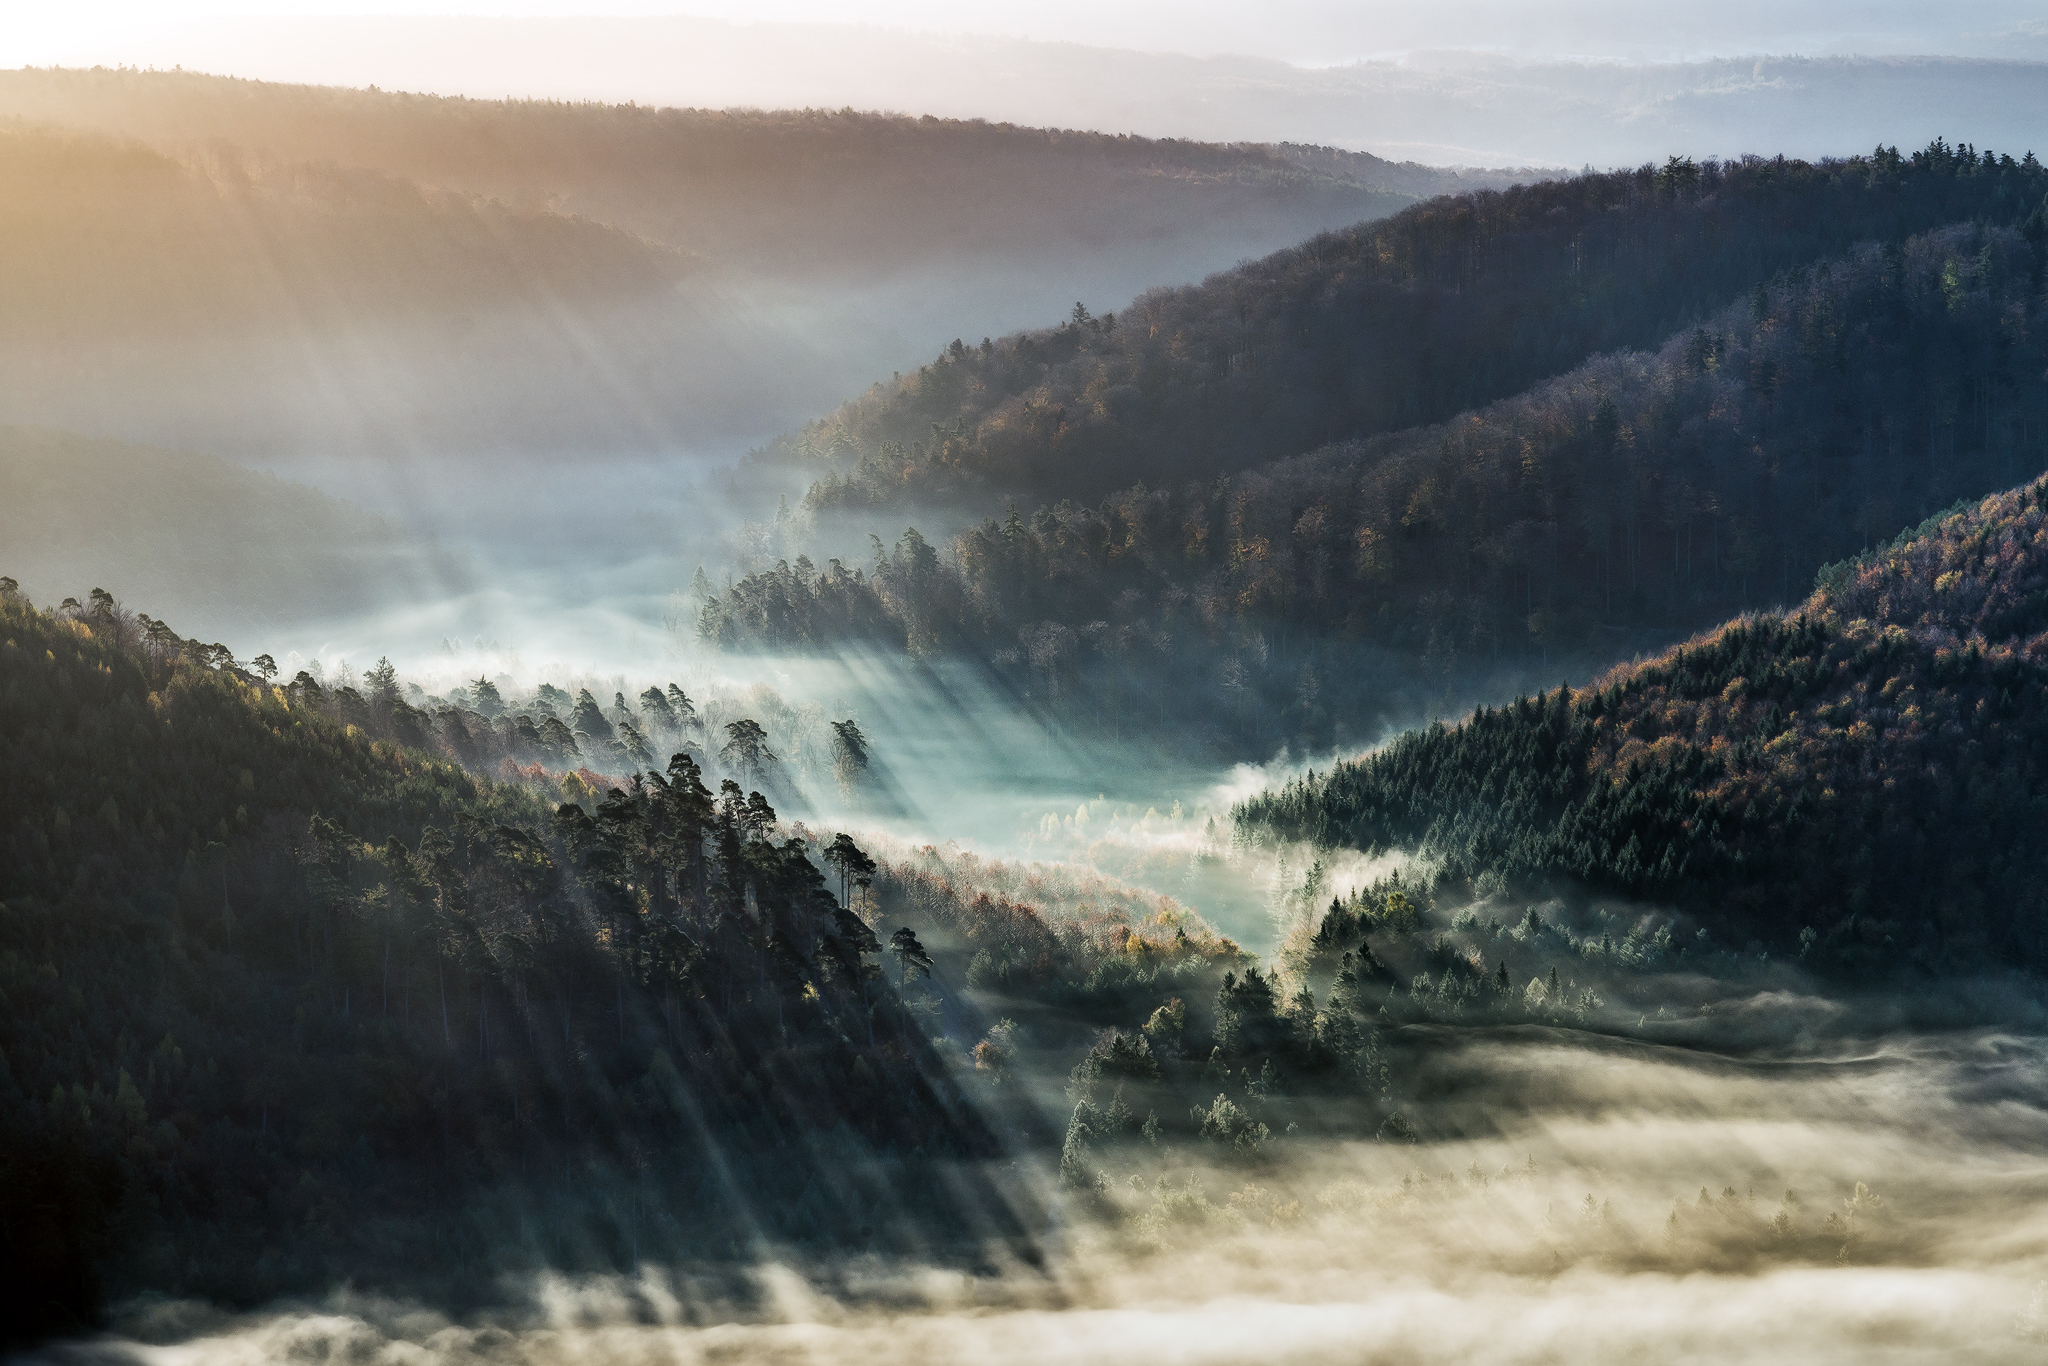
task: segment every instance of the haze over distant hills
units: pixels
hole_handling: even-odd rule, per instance
[[[1684,152],[1698,157],[1768,151],[1808,157],[1865,150],[1875,141],[1919,146],[1933,137],[2000,146],[2028,143],[2048,106],[2048,29],[2016,8],[1974,5],[1933,25],[1918,11],[1886,28],[1861,11],[1852,25],[1806,6],[1811,22],[1761,15],[1753,28],[1675,10],[1657,22],[1618,10],[1597,21],[1559,7],[1461,6],[1490,12],[1468,26],[1389,14],[1352,37],[1303,35],[1286,61],[1259,44],[1205,57],[1191,29],[1178,52],[835,24],[743,24],[679,17],[584,20],[449,18],[268,19],[134,29],[115,44],[131,63],[189,67],[276,79],[503,97],[594,98],[699,106],[874,108],[1200,140],[1325,143],[1439,164],[1626,165]]]
[[[1060,316],[1078,296],[1109,307],[1162,280],[1190,280],[1321,229],[1385,215],[1426,194],[1514,177],[1459,176],[1326,149],[1209,146],[842,111],[786,114],[488,102],[262,84],[179,73],[22,71],[0,77],[8,217],[25,244],[0,282],[16,309],[8,419],[228,451],[548,451],[740,444],[828,406],[970,329],[978,336]],[[138,328],[170,325],[186,340],[179,348],[138,347]]]

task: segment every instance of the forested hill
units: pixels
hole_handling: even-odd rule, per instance
[[[1452,422],[1338,446],[1213,482],[1122,489],[1093,507],[1062,503],[987,523],[956,538],[950,562],[916,536],[867,569],[797,561],[738,581],[705,603],[703,633],[726,644],[807,648],[859,637],[980,655],[1071,724],[1160,721],[1182,744],[1191,733],[1233,753],[1361,742],[1425,706],[1524,689],[1671,641],[1752,607],[1797,600],[1822,564],[1857,553],[1956,501],[2007,487],[2048,465],[2048,328],[2039,246],[2011,230],[1956,226],[1774,275],[1665,341],[1657,352],[1612,354]]]
[[[480,451],[618,450],[758,440],[911,363],[956,331],[1001,332],[1058,317],[1075,297],[1122,299],[1414,201],[1367,178],[1380,164],[1318,149],[1200,145],[845,111],[731,112],[461,99],[269,84],[179,72],[24,71],[0,73],[0,224],[12,249],[0,260],[0,419],[232,454],[307,450],[381,457],[400,449],[460,461]]]
[[[759,794],[708,793],[686,754],[654,778],[560,807],[386,741],[96,592],[88,604],[43,612],[0,584],[0,994],[0,1344],[90,1327],[104,1301],[148,1290],[244,1306],[348,1283],[456,1307],[541,1267],[577,1273],[755,1257],[774,1245],[944,1251],[1006,1242],[1030,1256],[1006,1199],[944,1162],[994,1146],[877,965],[878,938],[830,893],[804,839],[783,832]]]
[[[1420,196],[1510,181],[1510,172],[1450,172],[1325,148],[1207,144],[847,110],[703,110],[538,101],[495,101],[268,83],[181,72],[28,70],[0,73],[0,113],[133,138],[179,154],[222,143],[289,161],[351,167],[595,219],[735,267],[768,270],[783,278],[884,277],[949,256],[1022,258],[1149,238],[1156,251],[1168,240],[1250,230],[1272,244],[1394,210]]]
[[[233,158],[179,159],[134,143],[10,122],[0,125],[0,231],[10,248],[0,260],[0,302],[15,333],[61,343],[108,335],[126,342],[231,335],[256,329],[392,321],[471,311],[612,304],[662,291],[696,268],[689,256],[591,221],[550,213],[522,212],[473,195],[431,191],[378,173],[304,164],[264,169]]]
[[[1684,906],[1718,934],[1834,970],[2048,963],[2048,481],[2040,479],[1934,521],[1870,554],[1829,569],[1815,595],[1794,613],[1743,617],[1660,656],[1614,670],[1584,689],[1553,691],[1404,736],[1375,754],[1244,802],[1236,814],[1247,832],[1337,848],[1418,850],[1443,861],[1445,883],[1466,894],[1591,891]]]
[[[0,121],[0,298],[0,421],[272,459],[282,450],[441,450],[586,439],[626,422],[684,423],[704,389],[728,393],[751,368],[707,340],[733,331],[732,310],[706,286],[701,261],[605,224],[333,164],[263,163],[215,148],[178,158],[131,141]],[[668,404],[621,405],[615,395],[657,370]]]
[[[1334,231],[1188,287],[1149,292],[1119,316],[1090,317],[1079,307],[1067,325],[976,346],[957,343],[934,361],[780,440],[769,453],[788,459],[828,459],[853,473],[820,482],[809,496],[814,507],[889,503],[992,490],[1029,498],[1090,500],[1137,480],[1168,486],[1298,454],[1326,443],[1441,420],[1568,370],[1596,352],[1653,343],[1760,280],[1862,241],[1894,241],[1945,223],[1973,220],[2019,226],[2048,195],[2048,173],[2029,152],[2022,160],[1936,143],[1906,159],[1893,151],[1819,164],[1773,159],[1670,164],[1434,199],[1382,221]]]

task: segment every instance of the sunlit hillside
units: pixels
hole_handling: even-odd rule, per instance
[[[1333,151],[1169,142],[866,113],[663,110],[615,105],[472,101],[236,81],[185,73],[18,71],[0,77],[11,232],[23,240],[7,286],[18,315],[5,416],[135,439],[184,441],[246,453],[311,445],[373,458],[408,450],[710,447],[759,439],[891,373],[959,331],[979,336],[1057,317],[1077,295],[1111,306],[1162,279],[1191,279],[1321,229],[1384,215],[1459,177]],[[149,329],[173,323],[200,335],[168,356]],[[117,401],[77,375],[107,373]]]

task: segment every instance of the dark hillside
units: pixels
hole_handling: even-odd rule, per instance
[[[701,1263],[839,1245],[969,1256],[995,1239],[1030,1254],[1004,1196],[947,1164],[994,1148],[872,959],[879,947],[757,795],[706,792],[685,755],[661,778],[553,810],[525,786],[492,784],[330,716],[304,678],[285,689],[97,593],[82,607],[40,612],[0,582],[0,993],[0,1340],[89,1327],[104,1301],[146,1289],[243,1305],[349,1282],[457,1305],[497,1294],[507,1276],[547,1268],[609,1274],[648,1258]]]
[[[1418,849],[1444,861],[1444,878],[1478,892],[1581,887],[1682,905],[1718,931],[1834,969],[1914,965],[1931,970],[2048,962],[2048,537],[2048,479],[1932,521],[1889,546],[1826,571],[1816,594],[1796,613],[1745,617],[1657,657],[1615,670],[1585,689],[1556,691],[1404,736],[1382,751],[1245,802],[1237,813],[1247,830],[1329,847]]]
[[[1615,354],[1448,423],[1337,446],[1212,482],[1124,489],[1091,507],[1063,501],[959,536],[951,562],[922,558],[910,538],[879,566],[809,572],[802,561],[743,578],[705,605],[701,629],[720,643],[818,647],[851,637],[980,652],[1030,697],[1084,699],[1108,719],[1157,717],[1181,736],[1192,717],[1232,743],[1331,745],[1346,719],[1370,736],[1392,715],[1389,681],[1441,706],[1491,677],[1497,696],[1669,641],[1741,611],[1793,597],[1822,564],[1856,553],[1957,500],[2004,488],[2048,465],[2048,308],[2040,291],[2040,247],[2014,231],[1960,225],[1781,273],[1646,353]]]
[[[2031,154],[2019,160],[1937,143],[1907,159],[1893,151],[1819,164],[1758,157],[1600,174],[1435,199],[1378,222],[1329,233],[1192,286],[1146,294],[1120,317],[1087,318],[977,348],[960,344],[894,385],[884,385],[776,444],[773,452],[854,467],[850,483],[833,476],[812,490],[814,507],[858,506],[986,490],[1092,501],[1120,485],[1211,478],[1337,441],[1428,423],[1522,390],[1608,349],[1651,345],[1757,282],[1864,241],[1892,242],[1958,220],[2019,225],[2043,203],[2048,175]]]

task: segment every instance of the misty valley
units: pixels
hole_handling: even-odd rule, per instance
[[[0,71],[0,1350],[53,1362],[2026,1361],[2048,1346],[2048,172],[2032,151],[1948,141],[1797,159],[1767,147],[1611,169],[1435,168],[1333,147],[1155,138],[851,110],[692,109],[349,90],[123,67]]]

